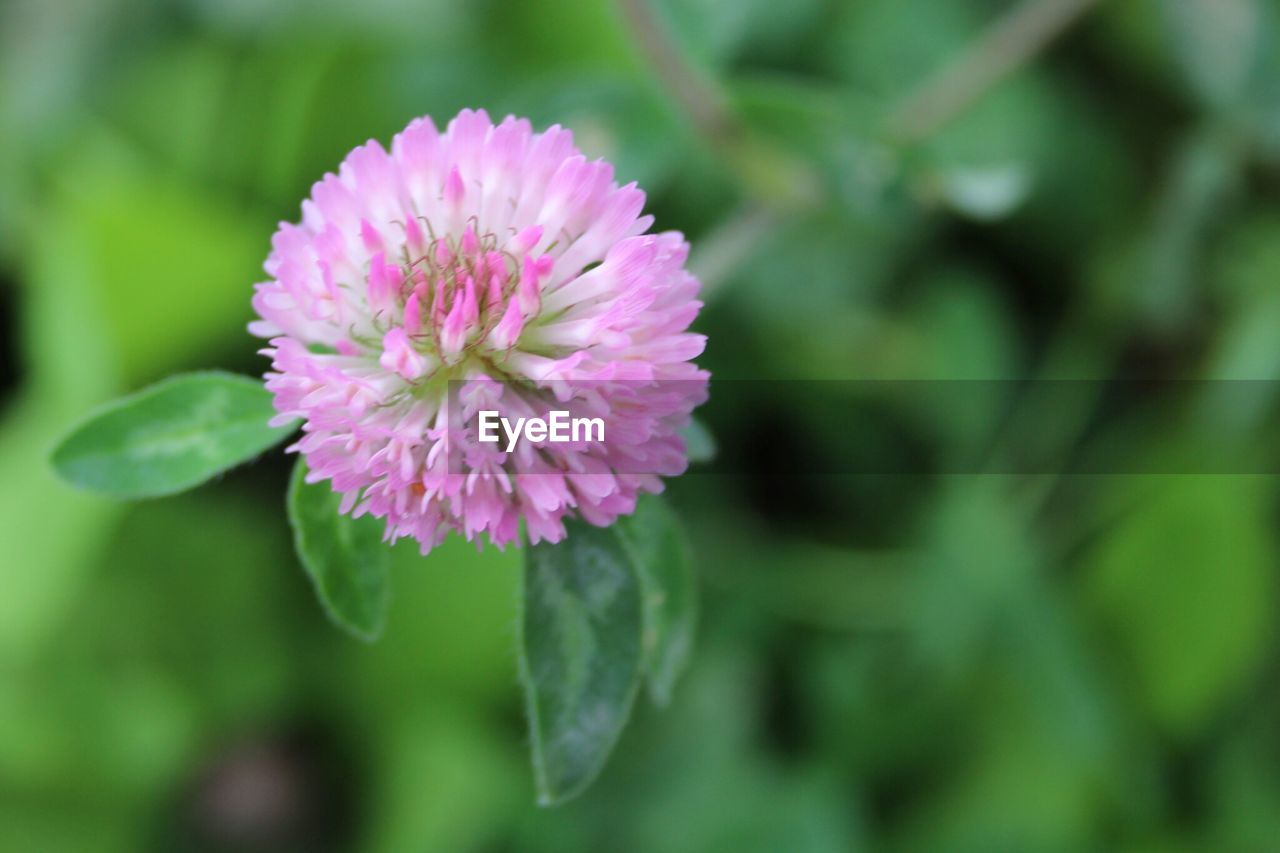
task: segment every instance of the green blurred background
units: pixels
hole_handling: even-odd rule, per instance
[[[895,395],[856,404],[863,417],[840,425],[797,379],[1274,379],[1280,364],[1280,4],[1266,0],[545,0],[321,0],[3,0],[0,16],[0,849],[17,851],[278,850],[431,851],[1280,850],[1280,640],[1275,629],[1280,568],[1277,479],[1263,476],[1053,476],[1086,433],[1156,469],[1204,433],[1278,446],[1274,383],[1224,409],[1209,383],[1112,406],[1089,381],[1024,396],[1009,382],[941,409]],[[95,403],[182,369],[215,366],[259,374],[248,299],[277,220],[294,219],[311,183],[367,137],[385,141],[417,114],[445,120],[466,105],[572,126],[581,145],[645,187],[660,226],[685,231],[707,287],[705,364],[720,377],[780,380],[766,393],[715,396],[704,412],[733,475],[688,474],[669,489],[696,542],[703,607],[695,660],[666,711],[643,702],[598,785],[563,809],[535,809],[514,668],[520,554],[477,550],[454,538],[426,560],[399,547],[388,634],[366,647],[328,625],[292,555],[281,502],[289,463],[278,453],[182,498],[125,506],[74,493],[52,480],[44,455],[57,435]],[[903,476],[830,476],[785,449],[838,442],[902,461]],[[949,453],[977,442],[1051,461],[1019,476],[947,476]],[[823,384],[834,406],[846,385]]]

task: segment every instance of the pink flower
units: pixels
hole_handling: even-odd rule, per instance
[[[500,546],[517,539],[522,521],[530,541],[562,539],[566,514],[603,526],[632,511],[640,491],[661,491],[661,477],[681,474],[688,463],[679,430],[706,395],[707,374],[692,363],[706,339],[686,331],[700,309],[697,281],[684,267],[688,246],[678,232],[648,233],[653,217],[641,215],[645,195],[633,184],[617,187],[609,163],[586,160],[562,127],[535,134],[527,121],[509,117],[496,126],[483,111],[463,111],[441,133],[428,118],[415,120],[393,140],[389,153],[373,140],[350,153],[337,172],[316,183],[298,224],[281,224],[265,267],[270,279],[255,286],[253,334],[269,338],[273,370],[265,375],[282,422],[303,418],[303,437],[289,449],[305,455],[311,481],[327,480],[344,496],[342,511],[386,518],[388,540],[412,535],[426,553],[453,529],[474,540],[481,533]],[[554,408],[598,418],[606,424],[605,440],[558,443],[485,443],[477,440],[477,413],[492,410],[511,420],[545,415]]]

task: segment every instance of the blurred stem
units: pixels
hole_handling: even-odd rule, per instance
[[[727,107],[722,92],[707,76],[699,72],[670,37],[649,0],[618,0],[618,5],[631,30],[634,40],[650,67],[690,121],[699,135],[713,145],[723,144],[741,135],[741,128]]]
[[[1007,448],[1031,446],[1034,460],[1055,460],[1057,468],[1033,478],[1028,499],[1038,510],[1046,507],[1069,469],[1069,455],[1095,413],[1107,389],[1106,377],[1114,376],[1122,361],[1125,342],[1137,331],[1148,338],[1175,340],[1186,333],[1200,308],[1195,299],[1207,234],[1220,220],[1247,163],[1248,146],[1238,133],[1211,120],[1190,132],[1167,168],[1162,190],[1154,204],[1149,222],[1133,250],[1137,265],[1135,274],[1124,278],[1127,299],[1118,306],[1107,302],[1115,296],[1105,286],[1083,287],[1075,307],[1055,336],[1026,398],[1020,402],[990,463],[996,471],[1010,464]],[[1221,414],[1211,400],[1204,400],[1204,415]]]
[[[751,199],[736,214],[706,237],[692,263],[703,284],[703,296],[713,292],[746,260],[784,212],[814,203],[821,190],[810,165],[751,133],[734,114],[718,84],[696,67],[675,42],[655,11],[652,0],[616,0],[641,55],[707,147],[716,153],[730,168]]]
[[[785,149],[761,138],[739,120],[717,82],[691,62],[656,14],[652,0],[617,0],[638,49],[652,71],[689,121],[698,137],[732,170],[743,187],[761,203],[780,210],[814,202],[821,186],[809,164],[798,159]]]
[[[716,227],[701,240],[697,252],[690,260],[690,270],[702,283],[701,297],[708,302],[742,262],[750,255],[778,222],[777,214],[770,208],[760,204],[752,203],[741,209],[733,216]]]
[[[919,142],[941,129],[996,83],[1036,54],[1099,0],[1025,0],[996,21],[958,57],[917,88],[888,118],[887,127],[891,136],[904,143]]]

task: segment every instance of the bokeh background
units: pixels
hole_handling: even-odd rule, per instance
[[[0,27],[0,850],[417,851],[1280,850],[1280,517],[1275,476],[1177,475],[1187,447],[1223,439],[1280,447],[1276,385],[1266,381],[1228,407],[1214,396],[1232,379],[1274,379],[1280,366],[1280,5],[1270,0],[545,0],[319,0],[4,0]],[[669,488],[695,543],[703,603],[696,656],[669,709],[641,704],[603,778],[578,802],[549,811],[535,808],[513,655],[520,557],[450,542],[424,561],[411,546],[396,549],[395,598],[386,637],[366,647],[328,625],[292,555],[282,507],[288,464],[279,452],[184,497],[125,506],[72,492],[52,479],[44,456],[57,435],[95,403],[182,369],[212,366],[259,374],[248,301],[276,221],[295,218],[312,182],[368,137],[385,141],[417,114],[446,119],[466,105],[572,126],[581,145],[648,189],[659,225],[687,233],[707,289],[705,365],[749,391],[716,393],[702,412],[721,443],[720,474],[688,474]],[[903,389],[847,400],[850,379],[1009,380],[934,406]],[[1086,439],[1164,474],[1076,476],[1068,463]],[[824,473],[823,447],[858,446],[901,474]],[[1089,379],[1212,379],[1115,400]],[[956,474],[953,452],[986,445],[998,475]],[[1021,379],[1081,379],[1031,394]]]

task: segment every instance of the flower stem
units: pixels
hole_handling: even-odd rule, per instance
[[[928,138],[955,118],[994,85],[1038,53],[1095,4],[1099,0],[1026,0],[997,20],[958,56],[921,85],[891,112],[886,123],[889,134],[899,142],[912,143]]]
[[[726,105],[725,97],[716,84],[694,66],[671,38],[648,0],[618,0],[618,7],[629,26],[636,45],[651,69],[690,121],[696,132],[712,145],[719,145],[740,136],[741,127]]]

